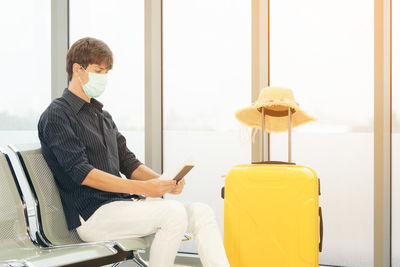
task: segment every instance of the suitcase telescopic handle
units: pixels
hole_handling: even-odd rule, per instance
[[[288,163],[291,163],[292,159],[292,142],[291,137],[292,123],[292,115],[294,111],[289,106],[288,111],[289,112],[283,114],[271,113],[271,111],[266,110],[263,106],[260,111],[261,113],[261,120],[262,130],[260,136],[260,145],[261,143],[260,156],[261,162],[264,162],[264,143],[265,121],[265,115],[280,116],[288,116]],[[270,134],[268,131],[267,136],[267,162],[270,161]],[[270,113],[272,114],[267,114]]]
[[[319,229],[320,237],[319,248],[319,252],[322,252],[323,242],[323,224],[322,209],[323,208],[319,207],[319,213],[320,225]]]

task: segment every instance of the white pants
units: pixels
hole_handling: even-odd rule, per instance
[[[101,206],[86,222],[80,217],[82,225],[76,229],[82,240],[89,242],[120,239],[132,237],[139,237],[155,233],[156,234],[150,249],[149,267],[168,267],[173,266],[176,255],[185,233],[192,233],[196,244],[201,261],[204,267],[229,267],[218,226],[212,208],[205,204],[199,202],[193,203],[182,203],[176,200],[154,199],[147,198],[146,200],[122,201],[115,201]]]

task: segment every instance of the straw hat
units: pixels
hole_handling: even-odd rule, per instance
[[[269,87],[262,89],[258,98],[250,107],[246,107],[239,110],[235,113],[235,116],[239,121],[248,126],[256,128],[261,128],[262,118],[261,120],[262,112],[262,108],[264,108],[265,116],[265,129],[269,132],[282,132],[288,130],[288,108],[291,108],[291,114],[292,128],[293,128],[311,121],[315,121],[317,119],[301,110],[298,103],[294,101],[293,91],[287,88],[273,86],[275,87]]]

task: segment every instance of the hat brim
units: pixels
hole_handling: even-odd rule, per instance
[[[235,116],[239,121],[248,126],[261,129],[262,127],[261,112],[254,105],[249,107],[243,108],[239,110],[235,113]],[[289,107],[294,111],[291,117],[292,124],[291,125],[292,128],[297,127],[303,124],[316,120],[317,119],[309,115],[298,107],[297,105],[289,103],[282,103],[278,104],[274,103],[268,104],[268,103],[263,105],[263,107],[268,108],[272,108],[275,106],[283,107],[281,106]],[[279,117],[267,115],[265,115],[264,119],[265,130],[269,132],[281,132],[288,131],[288,116],[283,116]]]

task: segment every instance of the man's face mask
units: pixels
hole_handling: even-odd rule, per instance
[[[78,77],[80,81],[84,91],[89,98],[94,98],[98,97],[104,92],[107,82],[107,74],[100,74],[86,71],[87,70],[82,67],[80,67],[84,70],[88,73],[88,81],[85,85],[83,83],[79,76]]]

